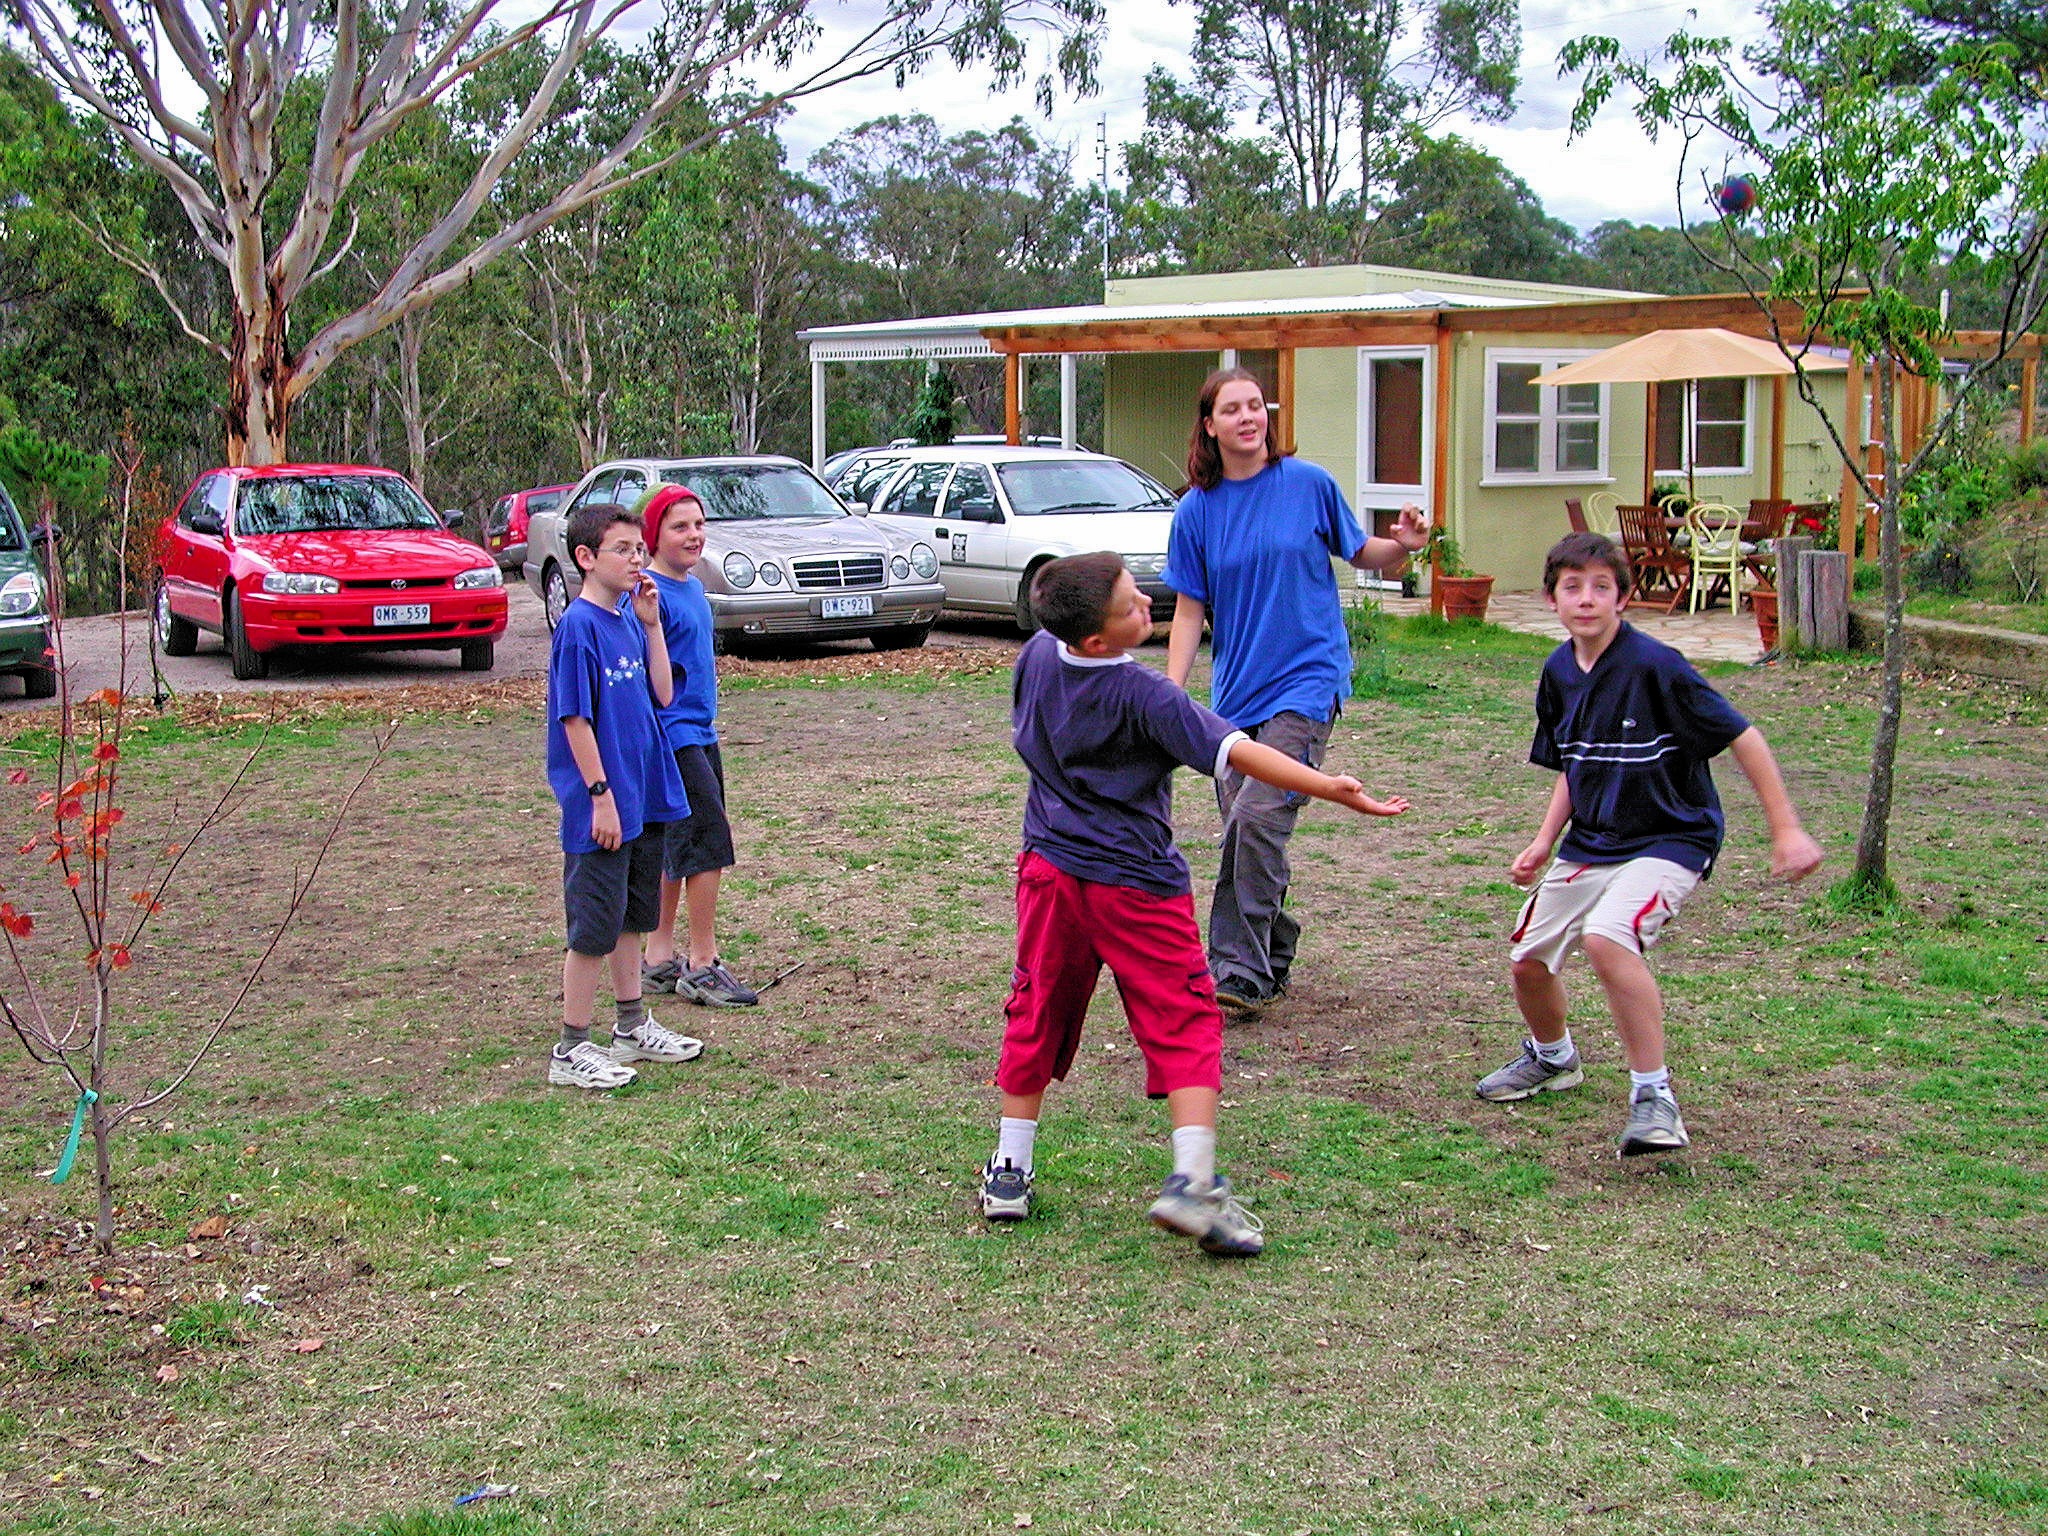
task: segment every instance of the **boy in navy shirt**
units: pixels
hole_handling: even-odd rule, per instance
[[[659,722],[684,784],[690,811],[666,826],[659,920],[647,936],[642,972],[644,991],[676,994],[687,1001],[707,1007],[744,1007],[759,1003],[758,993],[740,982],[718,957],[715,939],[716,905],[723,871],[736,862],[716,727],[717,687],[713,649],[713,614],[703,586],[694,574],[705,547],[705,509],[696,491],[672,484],[651,492],[643,506],[643,524],[650,555],[649,572],[659,593],[663,633],[675,675],[674,697],[659,710]],[[686,952],[677,955],[675,927],[680,910],[685,916]]]
[[[607,503],[581,508],[568,522],[567,544],[584,577],[581,591],[556,628],[549,668],[547,772],[560,806],[567,944],[563,970],[564,1029],[548,1061],[550,1084],[602,1090],[633,1082],[632,1061],[687,1061],[702,1052],[701,1042],[671,1033],[646,1016],[641,999],[640,936],[657,921],[664,822],[689,814],[682,783],[656,722],[655,707],[672,697],[672,681],[655,586],[642,570],[647,555],[639,518],[621,506]],[[608,967],[617,1010],[609,1049],[590,1041],[597,986]]]
[[[1017,882],[1018,954],[996,1082],[1003,1096],[998,1146],[983,1171],[981,1207],[988,1220],[1018,1220],[1029,1213],[1037,1124],[1046,1088],[1070,1069],[1101,966],[1109,965],[1146,1066],[1146,1092],[1167,1100],[1172,1125],[1173,1171],[1147,1214],[1155,1224],[1192,1237],[1214,1255],[1253,1255],[1263,1247],[1262,1228],[1214,1171],[1222,1023],[1194,916],[1188,869],[1173,840],[1169,779],[1179,764],[1213,775],[1225,768],[1372,815],[1400,815],[1406,801],[1371,799],[1355,778],[1328,776],[1246,736],[1128,653],[1151,634],[1150,605],[1116,554],[1105,552],[1055,560],[1033,582],[1031,603],[1045,630],[1025,643],[1015,669],[1012,737],[1030,777]]]
[[[1572,637],[1547,660],[1539,684],[1532,762],[1557,772],[1542,827],[1509,868],[1516,885],[1540,884],[1525,905],[1513,934],[1513,979],[1518,1006],[1529,1032],[1519,1057],[1477,1083],[1478,1096],[1503,1103],[1576,1086],[1584,1076],[1566,1024],[1566,996],[1557,974],[1574,942],[1583,950],[1603,988],[1630,1066],[1632,1102],[1619,1147],[1622,1157],[1683,1149],[1689,1142],[1665,1066],[1662,999],[1644,958],[1663,926],[1710,871],[1723,837],[1723,817],[1707,763],[1724,748],[1730,750],[1758,796],[1772,835],[1772,874],[1798,881],[1820,865],[1821,849],[1801,827],[1765,739],[1674,650],[1625,624],[1619,617],[1633,578],[1625,553],[1604,535],[1574,532],[1548,552],[1544,575],[1545,596]]]

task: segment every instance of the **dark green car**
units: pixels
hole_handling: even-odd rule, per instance
[[[50,654],[49,615],[45,597],[41,539],[31,537],[26,523],[4,488],[0,486],[0,673],[20,676],[27,698],[46,698],[55,696],[57,680]]]

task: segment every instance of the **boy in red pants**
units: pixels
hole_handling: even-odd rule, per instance
[[[1145,1059],[1147,1096],[1166,1098],[1172,1124],[1173,1170],[1147,1214],[1156,1225],[1192,1237],[1210,1254],[1252,1256],[1263,1248],[1262,1228],[1214,1169],[1222,1026],[1194,914],[1188,869],[1173,840],[1169,786],[1173,769],[1184,764],[1212,776],[1226,765],[1248,776],[1373,815],[1400,815],[1405,800],[1376,801],[1351,777],[1331,777],[1249,739],[1128,653],[1152,634],[1150,604],[1114,552],[1054,560],[1034,580],[1030,603],[1044,628],[1019,653],[1013,692],[1013,740],[1031,775],[1017,885],[1017,961],[996,1083],[1003,1097],[998,1145],[983,1172],[981,1208],[991,1221],[1019,1220],[1029,1213],[1037,1124],[1046,1088],[1071,1067],[1100,970],[1106,963],[1117,981],[1130,1027]]]

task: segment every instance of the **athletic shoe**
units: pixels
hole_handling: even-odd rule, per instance
[[[1529,1098],[1540,1092],[1564,1090],[1578,1085],[1583,1081],[1580,1055],[1575,1046],[1564,1063],[1553,1065],[1539,1056],[1534,1038],[1525,1038],[1520,1056],[1479,1081],[1475,1090],[1478,1097],[1495,1102],[1510,1102]]]
[[[1216,1000],[1221,1008],[1240,1014],[1255,1015],[1276,1000],[1278,994],[1263,991],[1248,979],[1227,975],[1217,981],[1215,987]]]
[[[1195,1238],[1204,1251],[1221,1256],[1253,1256],[1263,1251],[1263,1224],[1231,1194],[1228,1180],[1220,1176],[1207,1189],[1198,1188],[1187,1174],[1169,1174],[1147,1217],[1159,1227]]]
[[[641,966],[642,994],[674,994],[677,989],[677,982],[684,970],[682,962],[674,957],[662,962],[651,964],[643,962]]]
[[[636,1061],[687,1062],[700,1056],[704,1048],[703,1041],[665,1029],[650,1016],[644,1018],[637,1030],[630,1034],[614,1033],[609,1051],[610,1059],[622,1066]]]
[[[1030,1170],[1018,1170],[1013,1163],[1005,1161],[999,1167],[992,1158],[983,1170],[979,1200],[982,1213],[988,1221],[1015,1221],[1023,1219],[1029,1214],[1033,1176]]]
[[[586,1040],[578,1044],[565,1054],[558,1049],[550,1053],[548,1082],[552,1085],[598,1090],[607,1090],[630,1084],[638,1076],[634,1070],[615,1061],[609,1051]]]
[[[1652,1086],[1645,1085],[1634,1089],[1628,1120],[1619,1145],[1620,1156],[1625,1157],[1680,1150],[1689,1146],[1689,1139],[1675,1101]]]
[[[719,1008],[734,1008],[752,1006],[759,1002],[758,993],[740,984],[718,960],[709,965],[685,972],[677,978],[674,989],[679,997],[698,1005]]]

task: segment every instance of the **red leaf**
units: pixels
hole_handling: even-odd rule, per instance
[[[33,931],[34,921],[29,915],[20,912],[10,903],[0,903],[0,927],[4,927],[7,932],[17,938],[26,937]]]
[[[66,875],[65,880],[66,887],[76,888],[82,883],[82,877],[80,873],[74,871]]]
[[[101,741],[93,750],[92,755],[95,760],[101,762],[109,762],[117,759],[121,756],[118,747],[108,741]]]
[[[32,852],[39,845],[40,837],[32,837],[19,847],[18,852],[24,855]]]
[[[77,817],[83,814],[83,804],[81,799],[75,796],[64,798],[57,807],[57,816],[59,820]]]
[[[102,704],[111,708],[117,708],[123,704],[123,697],[119,691],[111,687],[104,687],[89,695],[85,701],[88,704]]]
[[[132,957],[127,947],[117,943],[107,947],[107,955],[114,969],[123,970],[132,966]]]
[[[30,776],[27,768],[23,767],[14,769],[10,774],[8,781],[13,784],[25,784],[29,782]]]

